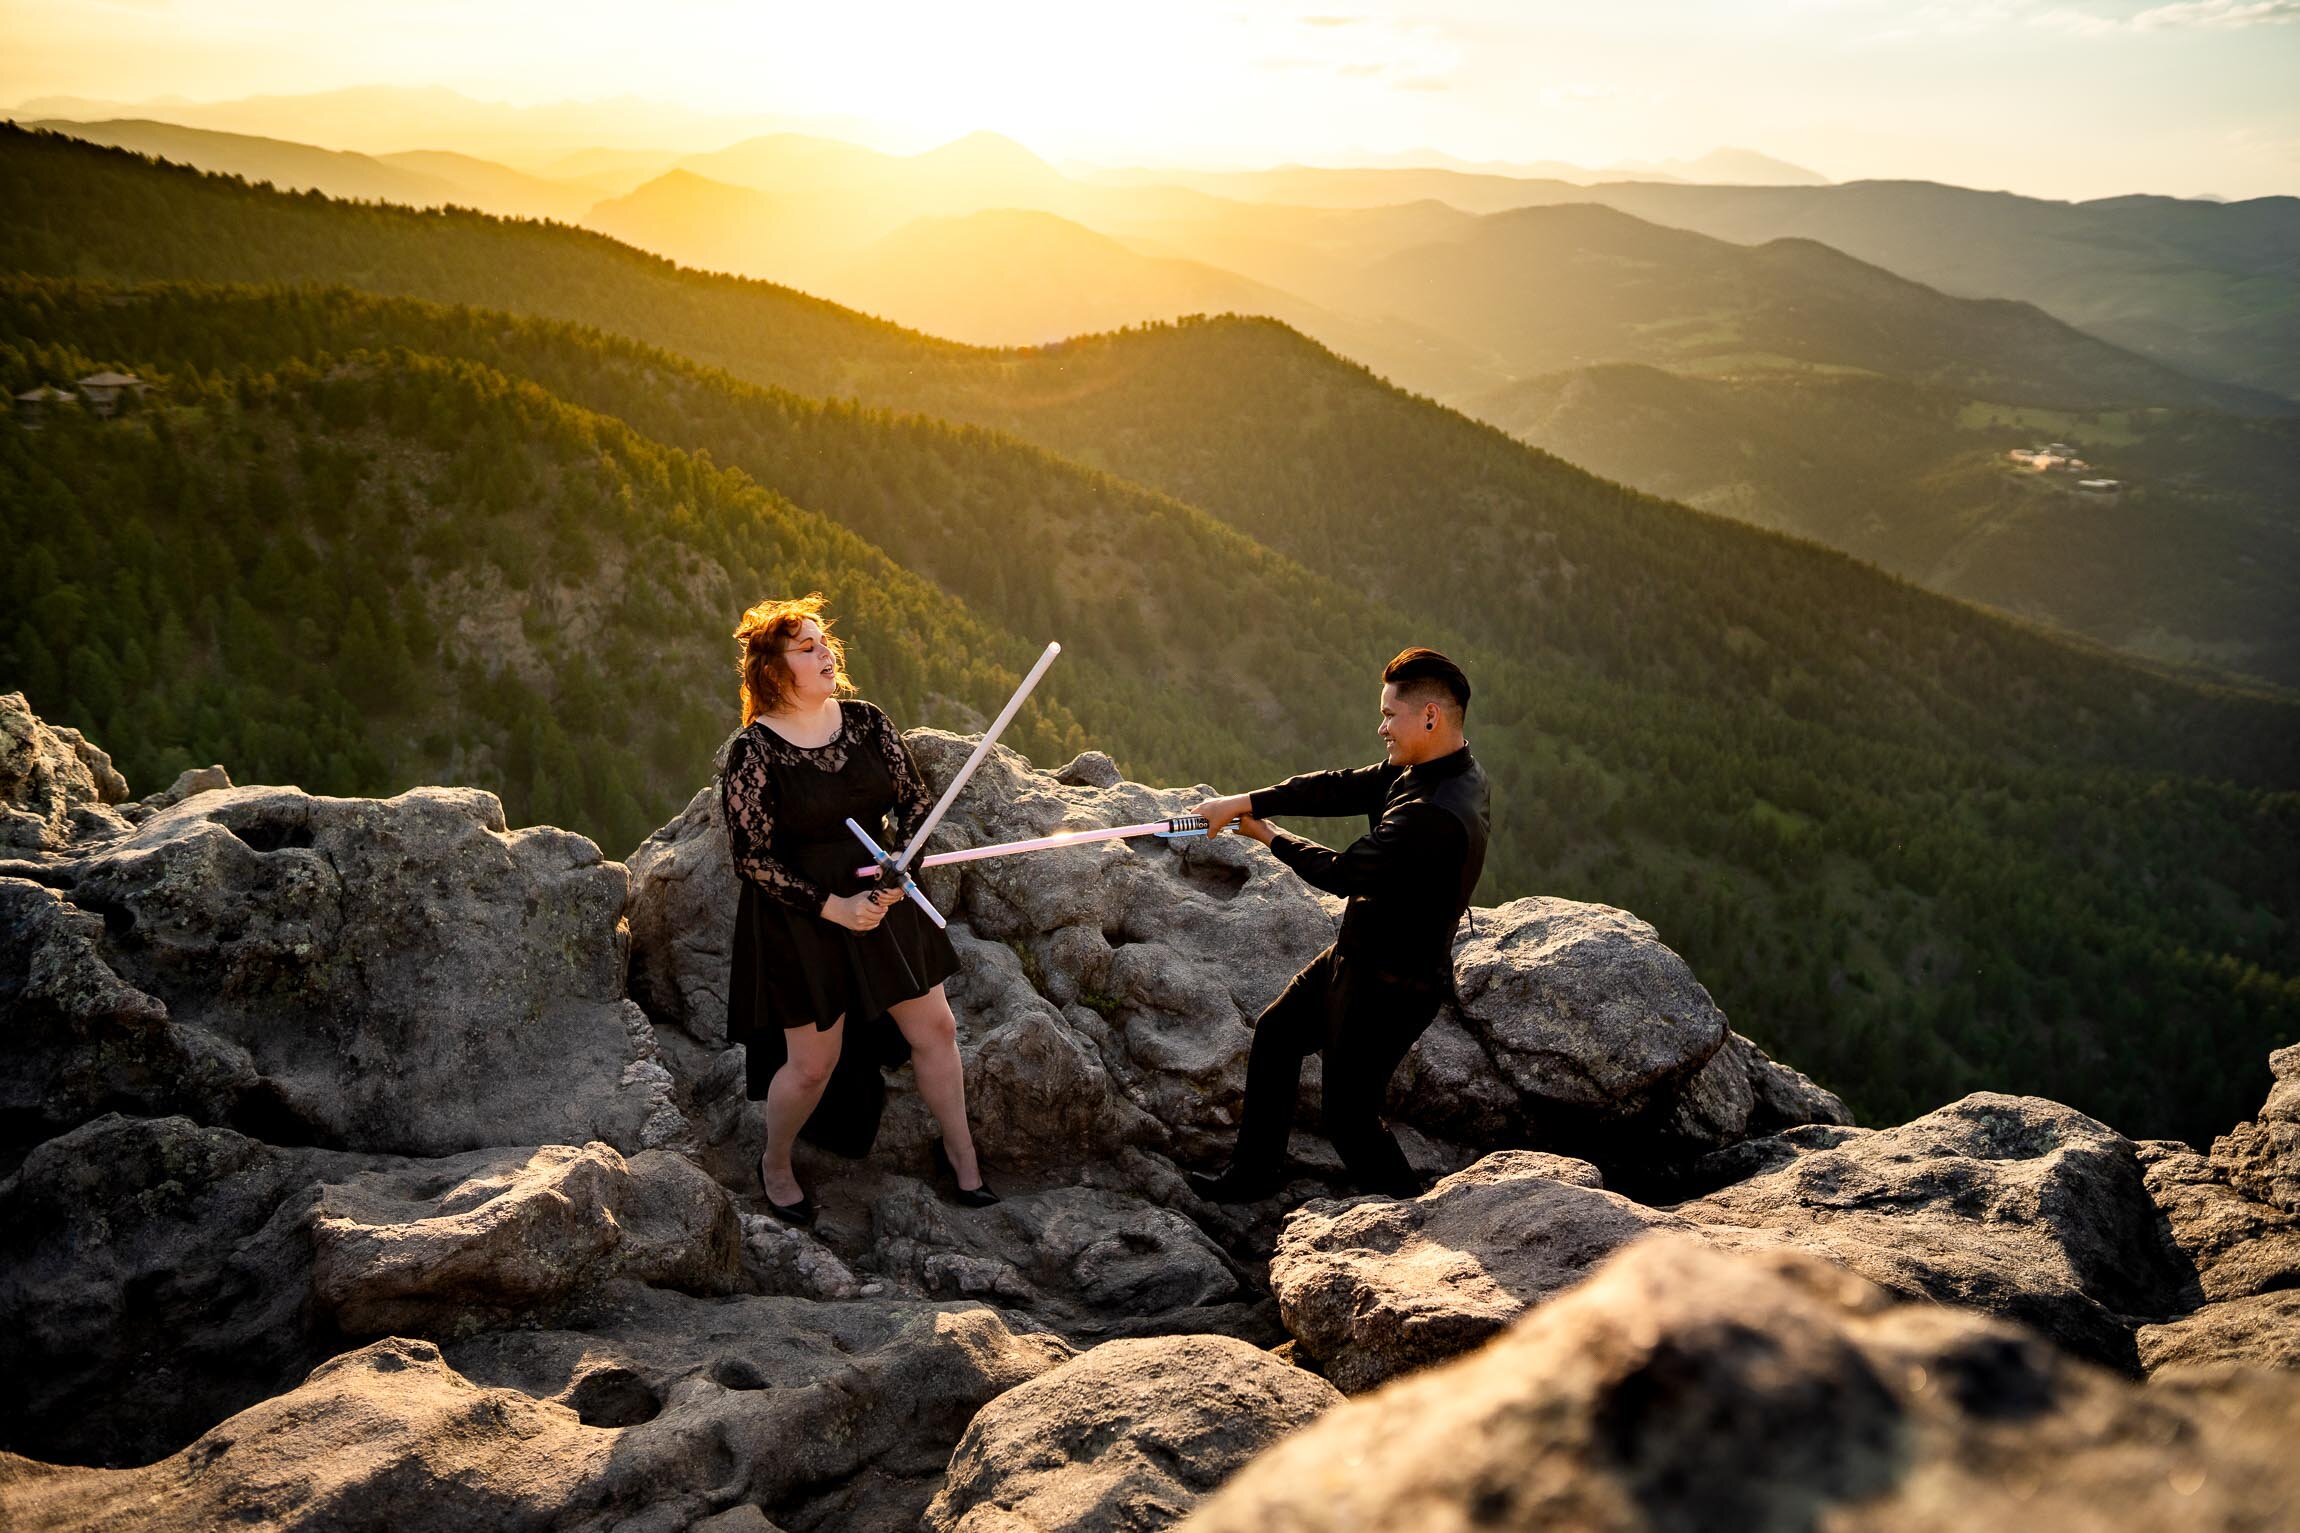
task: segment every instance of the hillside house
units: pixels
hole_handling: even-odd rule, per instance
[[[81,393],[87,400],[91,409],[100,417],[109,417],[117,410],[119,397],[123,392],[130,393],[140,400],[150,385],[135,375],[106,370],[77,380]]]
[[[36,429],[51,411],[76,402],[77,395],[51,385],[43,384],[14,395],[13,407],[27,429]]]

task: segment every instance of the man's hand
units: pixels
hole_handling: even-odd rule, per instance
[[[1251,814],[1251,796],[1244,794],[1207,799],[1196,806],[1192,813],[1207,820],[1209,835],[1219,835],[1234,822]]]
[[[1275,829],[1267,822],[1254,816],[1249,812],[1240,815],[1236,823],[1238,833],[1251,838],[1266,846],[1270,845]]]

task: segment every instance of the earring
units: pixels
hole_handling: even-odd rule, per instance
[[[1425,731],[1430,731],[1434,730],[1434,721],[1425,720]]]

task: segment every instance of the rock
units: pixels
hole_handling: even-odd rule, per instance
[[[741,1233],[733,1203],[717,1184],[679,1155],[649,1150],[627,1161],[610,1146],[597,1144],[488,1151],[379,1168],[323,1188],[313,1230],[315,1295],[345,1336],[395,1334],[441,1337],[547,1318],[573,1295],[619,1276],[708,1295],[734,1292],[742,1284]]]
[[[1648,923],[1618,909],[1557,899],[1527,898],[1477,912],[1454,950],[1460,1009],[1449,1013],[1467,1044],[1440,1040],[1465,1063],[1408,1076],[1408,1109],[1422,1126],[1475,1144],[1579,1143],[1608,1159],[1626,1144],[1634,1155],[1697,1153],[1800,1122],[1851,1123],[1845,1104],[1795,1072],[1774,1064],[1749,1040],[1733,1032],[1705,988]],[[1457,1081],[1489,1071],[1503,1090],[1461,1095]]]
[[[2182,1143],[2144,1142],[2138,1148],[2147,1190],[2163,1215],[2168,1238],[2194,1267],[2196,1288],[2190,1302],[2221,1301],[2300,1286],[2300,1217],[2245,1195],[2223,1179],[2220,1165]]]
[[[666,1530],[744,1502],[794,1529],[834,1528],[853,1533],[915,1529],[962,1432],[981,1406],[1072,1356],[1058,1338],[1024,1330],[984,1305],[867,1300],[834,1304],[770,1297],[698,1298],[659,1289],[617,1284],[561,1329],[496,1331],[449,1345],[446,1359],[472,1380],[570,1407],[593,1426],[616,1430],[612,1484],[639,1493]]]
[[[389,800],[328,799],[276,787],[205,791],[75,862],[69,900],[106,923],[97,951],[124,983],[164,1003],[173,1025],[245,1055],[257,1079],[240,1092],[229,1121],[266,1140],[431,1156],[502,1144],[607,1142],[626,1152],[690,1141],[644,1015],[623,998],[623,956],[618,927],[627,876],[583,838],[544,827],[506,834],[497,800],[476,790],[418,789]]]
[[[311,1230],[321,1179],[365,1169],[363,1158],[266,1146],[235,1133],[174,1118],[140,1120],[108,1115],[38,1147],[0,1188],[0,1225],[9,1230],[9,1260],[0,1266],[0,1365],[11,1385],[0,1397],[0,1443],[36,1457],[95,1464],[140,1463],[173,1451],[227,1415],[291,1386],[327,1354],[313,1307]]]
[[[924,1525],[935,1533],[1143,1533],[1172,1525],[1253,1457],[1342,1399],[1329,1383],[1246,1343],[1213,1335],[1110,1341],[1001,1395],[976,1415],[951,1458],[946,1484],[927,1511]]]
[[[2274,1051],[2268,1059],[2275,1083],[2257,1118],[2216,1140],[2210,1155],[2220,1177],[2238,1193],[2290,1215],[2300,1215],[2300,1043]]]
[[[628,860],[629,991],[656,1024],[677,1027],[702,1044],[725,1047],[726,990],[734,925],[735,885],[715,783],[696,793],[681,814],[649,836]]]
[[[830,1300],[852,1299],[860,1294],[862,1284],[839,1256],[808,1231],[785,1224],[771,1215],[741,1214],[745,1264],[756,1292]]]
[[[1234,1137],[1253,1018],[1332,937],[1340,903],[1311,889],[1258,848],[1236,838],[1167,843],[1145,837],[927,870],[925,891],[951,919],[963,970],[951,983],[979,1137],[994,1164],[1058,1167],[1138,1149],[1201,1164],[1219,1163]],[[1427,1158],[1440,1165],[1467,1163],[1461,1144],[1656,1143],[1707,1149],[1800,1120],[1850,1121],[1841,1103],[1737,1036],[1680,959],[1628,914],[1561,901],[1523,901],[1481,912],[1459,952],[1469,1013],[1442,1012],[1401,1073],[1395,1116],[1424,1135]],[[712,789],[632,854],[632,992],[661,1029],[684,1111],[712,1137],[741,1132],[740,1078],[724,1066],[724,998],[735,886]],[[1048,775],[1002,747],[993,751],[943,823],[936,848],[972,846],[1187,813],[1202,790],[1155,790],[1122,780],[1106,758],[1089,753]],[[931,784],[948,781],[973,744],[934,729],[905,736]],[[892,1155],[922,1150],[933,1129],[903,1088],[891,1103],[883,1140]],[[1316,1125],[1318,1071],[1306,1070],[1303,1123]],[[731,1179],[745,1169],[731,1157],[720,1173]]]
[[[0,1520],[25,1532],[106,1527],[428,1530],[606,1528],[647,1503],[644,1487],[624,1482],[618,1496],[611,1466],[620,1445],[617,1436],[587,1429],[573,1410],[504,1389],[478,1388],[446,1365],[430,1342],[391,1338],[324,1363],[298,1388],[248,1409],[168,1458],[140,1469],[55,1471],[0,1457]]]
[[[2133,1143],[2080,1112],[2042,1099],[1980,1093],[1897,1128],[1854,1136],[1827,1148],[1800,1149],[1788,1164],[1673,1208],[1713,1243],[1748,1250],[1788,1246],[1832,1259],[1902,1296],[1966,1305],[2033,1326],[2080,1356],[2130,1372],[2138,1369],[2130,1332],[2136,1320],[2166,1318],[2187,1306],[2189,1274],[2163,1239]]]
[[[22,692],[0,693],[0,849],[42,854],[64,850],[80,833],[118,833],[127,823],[107,807],[126,798],[128,788],[104,752],[89,744],[77,730],[45,724],[32,712]]]
[[[2140,1363],[2153,1376],[2163,1369],[2179,1366],[2234,1364],[2300,1371],[2300,1289],[2286,1289],[2210,1303],[2177,1320],[2139,1328],[2136,1339]]]
[[[1076,1337],[1105,1334],[1132,1321],[1159,1317],[1187,1329],[1190,1310],[1231,1301],[1239,1295],[1239,1279],[1222,1253],[1183,1215],[1122,1193],[1079,1185],[1015,1194],[984,1210],[962,1210],[945,1204],[926,1185],[897,1176],[872,1205],[873,1246],[865,1260],[868,1267],[935,1296],[983,1298],[1024,1308],[1042,1322]]]
[[[161,1115],[180,1112],[209,1122],[224,1119],[257,1081],[257,1072],[245,1050],[211,1033],[175,1027],[161,1001],[122,979],[102,956],[105,922],[51,889],[25,879],[0,877],[0,1040],[0,1171],[11,1170],[30,1147],[109,1110]]]
[[[1256,1459],[1181,1525],[1195,1533],[1285,1533],[1380,1528],[1462,1533],[1473,1528],[1870,1528],[1912,1533],[2003,1527],[2138,1530],[2277,1527],[2300,1508],[2300,1473],[2288,1446],[2300,1428],[2300,1377],[2257,1370],[2181,1373],[2143,1388],[2066,1356],[2022,1327],[1933,1304],[1904,1304],[1838,1266],[1796,1253],[1730,1255],[1681,1236],[1655,1235],[1630,1245],[1584,1284],[1538,1309],[1481,1351],[1342,1405]]]
[[[140,806],[149,815],[172,807],[200,793],[229,789],[234,786],[226,769],[218,764],[205,767],[184,769],[169,787],[142,800]]]
[[[1655,1228],[1686,1229],[1686,1223],[1605,1190],[1595,1166],[1553,1155],[1513,1150],[1489,1156],[1409,1202],[1383,1198],[1306,1204],[1288,1218],[1270,1263],[1270,1282],[1287,1329],[1325,1375],[1345,1392],[1360,1393],[1405,1372],[1472,1350],[1511,1325],[1525,1310],[1576,1284],[1615,1249]]]
[[[229,1413],[290,1385],[345,1338],[390,1331],[448,1338],[491,1324],[542,1324],[604,1284],[621,1278],[705,1293],[730,1293],[745,1284],[736,1211],[721,1188],[677,1155],[655,1151],[626,1160],[606,1145],[492,1150],[427,1161],[271,1146],[184,1120],[104,1117],[38,1148],[0,1190],[15,1259],[0,1269],[0,1312],[19,1318],[0,1342],[0,1360],[15,1386],[0,1402],[0,1441],[20,1451],[83,1462],[141,1462],[173,1450]]]

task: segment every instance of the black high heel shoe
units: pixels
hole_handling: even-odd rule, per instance
[[[975,1188],[967,1189],[958,1185],[956,1172],[941,1141],[937,1140],[932,1147],[933,1160],[938,1173],[949,1180],[949,1195],[952,1201],[963,1207],[980,1208],[997,1204],[1002,1200],[989,1186],[986,1179]]]
[[[811,1198],[803,1188],[797,1203],[783,1204],[774,1202],[767,1192],[762,1167],[754,1163],[754,1171],[757,1194],[774,1217],[786,1224],[796,1227],[811,1227],[815,1220],[816,1208]]]

